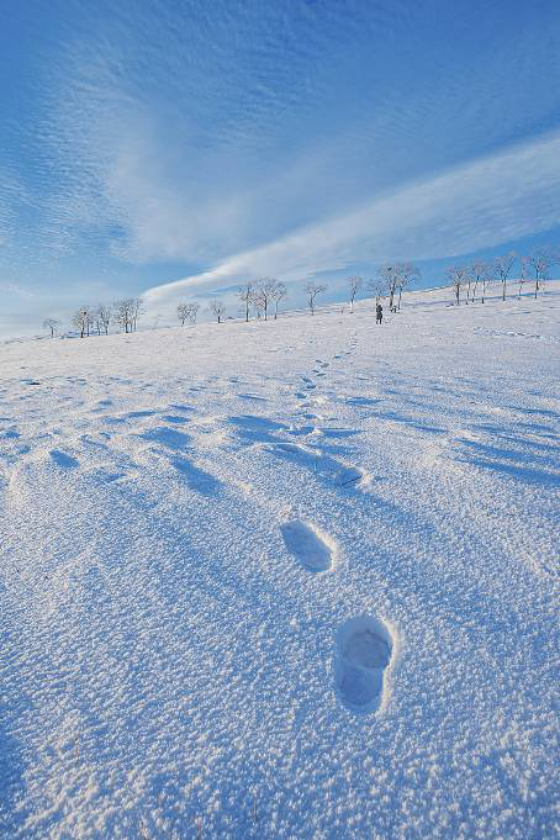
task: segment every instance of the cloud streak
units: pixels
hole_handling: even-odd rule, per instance
[[[560,188],[560,135],[554,135],[483,158],[377,198],[342,216],[302,228],[261,247],[233,255],[206,272],[149,289],[144,296],[149,305],[165,306],[173,304],[179,297],[221,288],[266,274],[273,274],[284,280],[304,279],[325,270],[342,269],[355,263],[379,263],[395,259],[425,260],[456,256],[498,245],[560,225],[560,205],[557,198]]]
[[[174,291],[205,294],[263,273],[274,273],[293,283],[310,274],[406,256],[416,259],[464,253],[544,230],[557,223],[549,185],[557,182],[555,132],[560,130],[560,57],[554,37],[560,22],[559,5],[543,0],[536,15],[531,4],[433,0],[287,0],[283,3],[249,3],[233,0],[138,3],[134,0],[35,0],[31,13],[24,4],[12,4],[0,30],[0,93],[6,130],[0,154],[0,279],[35,288],[44,285],[57,299],[71,301],[90,292],[96,277],[106,278],[99,295],[139,294],[149,282],[183,275],[185,281],[147,292],[153,301],[171,301]]]

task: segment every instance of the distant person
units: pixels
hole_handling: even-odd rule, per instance
[[[378,324],[382,324],[383,314],[383,308],[379,302],[376,306],[376,323]]]

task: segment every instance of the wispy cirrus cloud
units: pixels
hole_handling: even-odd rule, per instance
[[[179,297],[242,282],[266,274],[275,274],[287,280],[306,277],[330,269],[339,269],[357,262],[377,263],[400,258],[404,252],[412,259],[425,260],[463,254],[497,245],[560,225],[560,205],[557,198],[560,188],[560,135],[555,135],[465,164],[431,179],[412,184],[367,203],[345,215],[303,228],[256,249],[237,254],[219,263],[209,271],[150,289],[144,294],[148,303],[160,307],[174,304]]]
[[[226,2],[138,9],[137,4],[122,0],[93,6],[79,1],[80,26],[63,26],[61,44],[44,79],[44,107],[37,127],[45,193],[39,198],[43,213],[37,240],[58,254],[93,242],[123,260],[140,263],[179,260],[208,266],[236,251],[252,249],[318,219],[347,214],[355,206],[434,172],[448,169],[535,130],[559,103],[552,79],[560,78],[560,65],[548,43],[551,11],[535,17],[510,8],[507,17],[486,9],[482,34],[476,3],[459,14],[444,4],[392,0],[352,4],[352,14],[344,4],[291,1],[287,8]],[[528,55],[547,55],[548,85]],[[519,26],[525,33],[520,50]],[[471,60],[475,42],[477,61]]]
[[[560,57],[555,40],[560,17],[558,5],[543,1],[537,14],[526,4],[448,3],[443,0],[357,0],[353,3],[300,0],[268,4],[231,1],[138,4],[135,0],[36,0],[31,16],[21,4],[10,9],[15,28],[0,30],[0,92],[9,129],[0,157],[0,238],[11,245],[0,251],[1,275],[24,285],[43,282],[74,301],[79,286],[87,293],[95,276],[113,277],[117,296],[124,276],[136,271],[135,293],[144,290],[148,273],[188,277],[187,288],[216,288],[246,275],[272,272],[294,279],[361,261],[453,255],[535,233],[556,223],[549,186],[556,178],[549,160],[560,123]],[[532,145],[544,156],[540,164],[530,155]],[[2,172],[14,173],[17,191]]]

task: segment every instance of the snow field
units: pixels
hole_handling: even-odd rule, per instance
[[[0,347],[0,490],[2,690],[0,826],[5,837],[381,837],[551,837],[558,828],[557,719],[559,440],[560,399],[557,388],[560,301],[554,287],[544,298],[448,309],[419,292],[400,314],[376,328],[368,302],[351,315],[333,310],[266,323],[207,325],[80,341],[24,342]]]

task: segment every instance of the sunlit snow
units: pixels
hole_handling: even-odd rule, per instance
[[[560,468],[560,282],[540,296],[452,308],[450,291],[408,293],[401,311],[376,327],[372,301],[359,302],[353,315],[339,306],[258,323],[231,322],[98,337],[13,342],[0,345],[0,497],[1,589],[0,835],[7,838],[485,838],[552,838],[558,828],[557,719]]]

